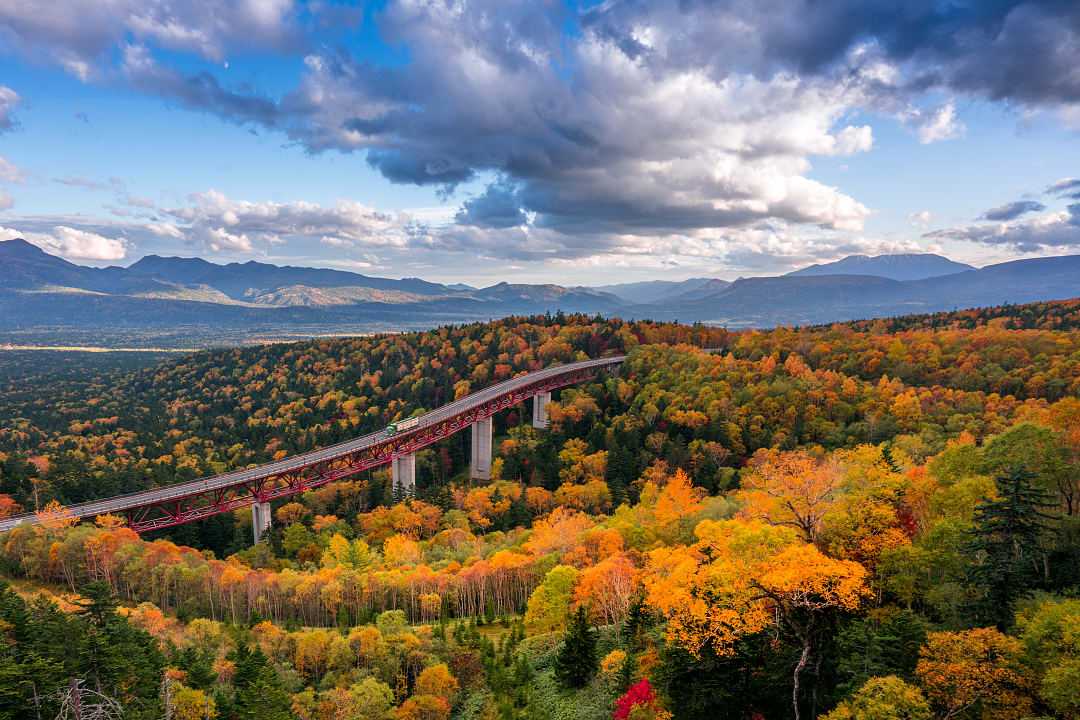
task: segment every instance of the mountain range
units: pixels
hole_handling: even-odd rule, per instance
[[[954,261],[939,255],[928,254],[898,254],[874,256],[860,255],[852,255],[831,263],[813,265],[788,273],[788,276],[857,275],[868,275],[901,281],[926,279],[977,269],[970,265]]]
[[[737,327],[817,323],[987,305],[1080,297],[1080,255],[1005,262],[979,269],[932,254],[850,256],[834,263],[815,265],[778,277],[740,278],[732,282],[704,276],[683,281],[650,281],[592,287],[501,283],[484,288],[436,283],[417,278],[390,279],[337,270],[272,265],[255,261],[222,265],[195,258],[147,256],[128,267],[95,268],[73,264],[20,239],[0,243],[0,331],[24,333],[37,330],[61,333],[66,329],[158,329],[189,326],[211,334],[217,328],[266,333],[268,329],[308,328],[353,330],[364,323],[390,328],[487,319],[512,314],[564,311],[716,323]]]

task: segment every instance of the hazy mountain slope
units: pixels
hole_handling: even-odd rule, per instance
[[[663,280],[626,283],[597,286],[591,286],[589,289],[610,294],[630,303],[641,304],[649,304],[669,300],[673,298],[699,289],[711,283],[724,281],[707,278],[692,278],[682,281],[667,281]]]
[[[830,319],[847,319],[861,317],[869,297],[878,302],[902,303],[904,285],[898,281],[869,276],[771,277],[739,279],[708,297],[662,306],[652,313],[657,316],[740,326],[763,326],[779,324],[802,324],[826,317]]]
[[[567,311],[595,311],[617,309],[626,305],[617,296],[590,288],[569,288],[552,284],[534,285],[502,282],[495,285],[470,293],[470,297],[487,302],[505,304],[510,307],[531,306],[546,310],[561,309]]]
[[[731,282],[719,279],[706,279],[701,284],[674,295],[667,297],[664,302],[672,304],[691,302],[704,298],[709,297],[721,292],[731,286]]]
[[[861,275],[785,276],[773,278],[740,279],[721,291],[696,301],[658,307],[635,308],[635,314],[730,324],[736,326],[768,326],[778,324],[804,324],[946,310],[958,308],[1080,297],[1080,255],[1008,262],[944,276],[913,281],[898,281],[880,277]]]
[[[215,288],[235,299],[245,299],[290,286],[303,286],[315,288],[340,287],[359,287],[435,296],[452,292],[443,285],[414,278],[396,279],[372,277],[350,272],[329,269],[271,265],[254,261],[219,265],[195,258],[162,257],[150,254],[128,268],[128,274],[148,276],[186,285],[205,285]]]
[[[1053,299],[1063,299],[1080,296],[1080,255],[1073,255],[1012,261],[988,266],[980,269],[943,277],[912,282],[909,287],[914,294],[933,299],[943,309],[968,306],[1029,302]]]
[[[897,280],[916,280],[947,275],[974,269],[971,265],[953,261],[940,255],[928,254],[903,254],[872,256],[860,255],[852,255],[831,263],[813,265],[788,273],[788,276],[857,275],[869,275]]]
[[[388,290],[357,286],[320,288],[297,284],[278,288],[249,298],[254,304],[281,307],[304,306],[312,307],[338,305],[347,305],[365,302],[374,302],[400,304],[421,302],[431,300],[433,296],[405,292],[398,290]]]

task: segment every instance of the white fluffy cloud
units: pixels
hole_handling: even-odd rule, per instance
[[[331,207],[303,201],[282,203],[235,200],[215,190],[190,195],[189,205],[158,209],[159,213],[169,216],[173,222],[151,224],[148,228],[158,236],[179,237],[202,244],[213,252],[230,253],[250,252],[258,245],[280,244],[291,239],[308,239],[339,247],[404,247],[416,230],[407,214],[382,212],[356,202],[343,200]]]
[[[920,143],[927,144],[956,138],[962,136],[966,130],[966,126],[958,119],[954,103],[949,102],[930,110],[911,109],[904,117],[904,121],[909,125],[914,128]]]
[[[57,225],[49,232],[28,232],[6,228],[0,228],[0,239],[7,240],[15,238],[22,238],[50,253],[77,260],[108,261],[123,260],[127,255],[129,244],[125,239],[111,238],[89,231],[62,225]]]

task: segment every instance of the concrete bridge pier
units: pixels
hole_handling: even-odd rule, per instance
[[[257,544],[261,541],[266,532],[271,528],[272,522],[271,506],[270,502],[262,502],[256,501],[252,506],[252,514],[254,543]]]
[[[399,492],[404,496],[415,496],[415,453],[410,453],[393,458],[392,463],[392,482],[395,492]]]
[[[470,478],[476,480],[490,480],[491,474],[492,446],[492,418],[488,417],[473,423],[471,427],[471,445]]]
[[[532,424],[535,429],[547,429],[549,425],[547,406],[551,399],[551,392],[541,392],[533,396],[532,419]]]

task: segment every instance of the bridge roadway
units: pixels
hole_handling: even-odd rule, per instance
[[[421,416],[416,426],[392,435],[384,429],[358,438],[263,465],[169,486],[71,505],[67,509],[78,518],[90,518],[106,514],[129,515],[129,523],[140,529],[150,529],[202,518],[214,513],[206,513],[176,522],[139,527],[131,521],[130,511],[151,506],[165,506],[172,502],[236,488],[258,487],[259,482],[281,477],[336,460],[397,440],[406,440],[447,422],[516,392],[553,381],[558,386],[559,379],[579,376],[584,371],[598,370],[621,364],[626,357],[619,355],[555,366],[511,378],[444,405]],[[25,513],[0,520],[0,533],[23,523],[37,524],[37,516],[33,513]],[[253,494],[222,507],[222,511],[249,504],[262,499]],[[370,463],[367,467],[392,461],[389,456]],[[297,487],[296,493],[314,487],[315,483]],[[292,493],[276,493],[275,497]],[[572,384],[573,379],[561,385]]]

